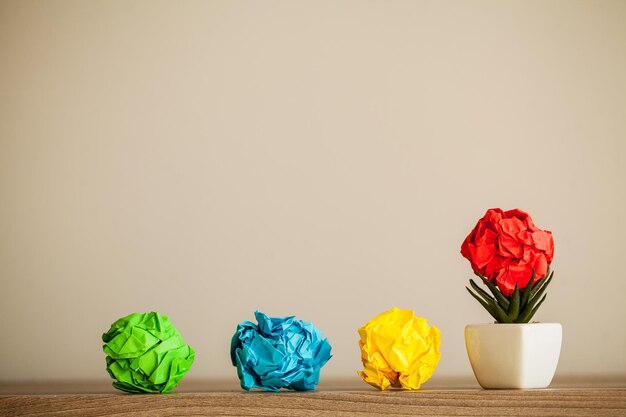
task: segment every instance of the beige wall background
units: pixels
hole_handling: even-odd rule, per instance
[[[335,351],[321,377],[355,377],[360,365],[356,328],[391,306],[412,309],[442,330],[442,357],[435,379],[471,375],[463,340],[464,325],[490,320],[464,288],[472,271],[459,252],[461,242],[489,206],[529,210],[540,227],[554,231],[556,278],[536,319],[563,323],[564,342],[558,375],[626,375],[626,280],[624,275],[626,179],[626,1],[182,1],[2,1],[0,8],[0,380],[107,378],[100,337],[114,320],[129,313],[157,310],[169,316],[198,354],[188,378],[237,378],[228,356],[230,338],[238,321],[252,319],[255,308],[273,315],[294,314],[321,327]]]

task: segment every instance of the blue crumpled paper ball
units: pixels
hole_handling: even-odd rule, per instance
[[[277,391],[283,388],[295,390],[313,390],[319,382],[320,369],[331,357],[331,346],[320,330],[311,323],[297,320],[293,316],[283,317],[270,317],[256,310],[255,315],[258,325],[248,321],[239,323],[231,342],[231,362],[237,369],[242,388],[246,390],[257,388],[268,391]]]

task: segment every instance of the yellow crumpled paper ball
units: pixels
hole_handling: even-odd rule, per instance
[[[426,319],[415,316],[413,310],[403,310],[394,307],[371,320],[358,330],[360,337],[359,345],[361,349],[362,361],[365,369],[357,373],[367,383],[382,390],[386,389],[390,386],[397,388],[417,389],[433,375],[440,358],[440,331],[434,326],[429,326]]]

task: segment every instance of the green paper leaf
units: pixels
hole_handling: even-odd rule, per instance
[[[477,285],[471,278],[469,281],[472,288],[486,301],[492,303],[496,303],[496,300],[492,297],[484,290]]]
[[[547,296],[547,294],[543,296],[543,297],[537,304],[534,308],[531,309],[523,315],[519,317],[516,323],[528,323],[532,318],[535,314],[541,305],[545,300]]]
[[[499,302],[499,300],[492,297],[485,291],[480,288],[471,278],[470,283],[475,290],[483,297],[484,302],[488,304],[491,308],[491,310],[488,309],[483,305],[491,315],[495,318],[497,322],[502,323],[510,323],[511,321],[505,309]],[[496,287],[492,292],[495,291],[500,294],[501,298],[503,296]],[[475,298],[479,296],[474,294],[470,291]],[[477,274],[484,281],[484,277]],[[508,306],[508,300],[507,302],[507,308]]]
[[[529,299],[532,292],[534,281],[535,276],[535,272],[534,268],[532,273],[531,278],[525,288],[523,289],[520,302],[520,309],[523,310],[528,302]]]
[[[548,268],[544,277],[537,281],[534,285],[531,294],[531,298],[544,286],[548,279],[552,276],[553,272],[548,264]]]
[[[498,288],[494,285],[485,277],[479,274],[476,274],[483,282],[489,289],[497,300],[499,304],[503,310],[508,311],[509,307],[509,301],[501,292]]]
[[[544,293],[551,281],[553,276],[553,272],[551,272],[550,275],[546,274],[546,275],[541,281],[540,280],[535,288],[535,289],[531,295],[531,299],[529,300],[529,304],[535,304],[541,297],[543,293]]]
[[[516,283],[515,288],[510,300],[510,304],[508,312],[508,318],[513,322],[517,319],[519,315],[520,299],[520,292],[518,287]]]
[[[499,317],[497,312],[495,308],[495,306],[491,305],[485,301],[483,299],[473,292],[467,287],[466,286],[467,291],[483,306],[496,321],[499,321]]]

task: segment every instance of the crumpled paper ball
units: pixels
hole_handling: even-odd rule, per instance
[[[384,390],[390,386],[396,388],[417,389],[432,376],[440,358],[440,331],[434,326],[429,326],[424,318],[415,317],[413,310],[403,310],[396,308],[392,308],[371,320],[358,330],[359,335],[362,360],[365,369],[357,373],[363,380],[374,387]]]
[[[295,390],[313,390],[319,382],[321,368],[331,357],[331,346],[320,331],[311,323],[297,320],[293,316],[283,317],[270,317],[258,311],[254,311],[258,324],[247,321],[239,323],[231,343],[231,362],[236,367],[242,388],[246,390],[257,388],[268,391],[277,391],[283,388]]]
[[[554,239],[551,231],[538,229],[529,214],[519,209],[504,211],[499,208],[489,209],[466,238],[461,247],[461,254],[470,261],[473,270],[498,286],[504,296],[509,297],[514,292],[516,287],[520,289],[526,288],[529,283],[534,284],[547,276],[554,256]],[[530,281],[534,276],[534,282]]]
[[[180,334],[171,323],[168,317],[155,312],[143,313],[133,313],[114,322],[108,332],[102,335],[103,349],[106,355],[107,370],[112,378],[116,380],[112,385],[117,389],[132,393],[166,393],[173,389],[180,381],[190,368],[194,360],[195,354],[194,350],[184,342]]]

